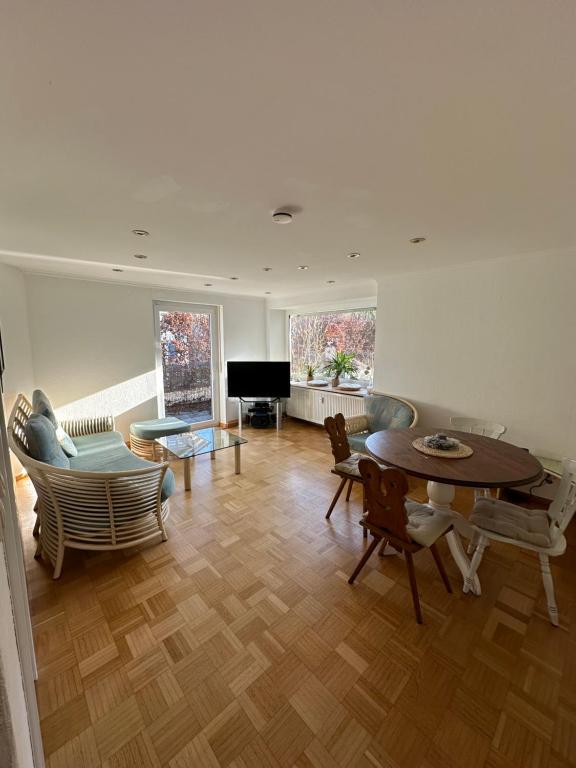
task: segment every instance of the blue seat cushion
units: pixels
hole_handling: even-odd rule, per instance
[[[31,414],[24,427],[24,431],[28,446],[28,453],[32,458],[56,467],[65,468],[70,468],[70,461],[64,452],[58,440],[54,424],[44,415],[37,413]]]
[[[75,438],[73,441],[78,451],[78,455],[69,460],[70,469],[89,472],[117,472],[127,470],[134,470],[158,465],[152,462],[140,458],[130,451],[124,442],[122,434],[118,432],[106,432]],[[173,494],[175,488],[175,479],[172,470],[168,468],[164,477],[161,496],[163,502]]]
[[[130,425],[130,433],[134,436],[143,439],[150,440],[154,440],[160,437],[183,433],[190,430],[189,424],[175,417],[167,417],[158,419],[135,422]]]
[[[359,433],[348,435],[348,440],[351,451],[361,453],[366,453],[366,440],[370,433],[368,432]]]

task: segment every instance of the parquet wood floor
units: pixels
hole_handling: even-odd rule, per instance
[[[98,554],[67,552],[62,579],[53,583],[49,567],[33,560],[33,490],[26,480],[18,484],[39,674],[37,689],[48,768],[185,768],[482,768],[558,768],[576,764],[576,547],[553,564],[562,624],[557,630],[549,625],[536,561],[514,549],[492,545],[481,566],[482,598],[462,594],[459,575],[442,542],[442,553],[456,592],[447,595],[426,550],[415,557],[425,625],[415,623],[404,565],[398,557],[373,558],[353,588],[345,580],[365,547],[358,521],[361,509],[360,489],[355,489],[349,506],[340,501],[329,523],[323,517],[338,480],[331,474],[328,442],[322,429],[289,421],[282,432],[247,430],[242,475],[234,475],[232,452],[222,451],[215,462],[204,456],[193,465],[192,493],[184,493],[180,464],[175,464],[179,489],[173,498],[168,541],[136,551]],[[471,493],[460,490],[455,505],[464,512],[471,507]],[[423,483],[414,483],[411,496],[425,499]]]

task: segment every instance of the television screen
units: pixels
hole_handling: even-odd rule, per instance
[[[268,397],[290,397],[290,362],[261,362],[229,361],[227,365],[228,397],[241,397],[253,399]]]

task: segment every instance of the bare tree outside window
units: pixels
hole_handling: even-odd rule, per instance
[[[165,410],[166,415],[172,415],[189,422],[197,422],[212,419],[211,327],[209,314],[198,312],[172,311],[160,311],[160,341],[161,345]]]
[[[336,352],[343,352],[354,355],[358,371],[358,378],[372,382],[374,365],[375,327],[376,309],[370,309],[291,315],[290,320],[290,347],[292,374],[293,378],[305,378],[308,364],[316,367],[316,376],[321,376],[328,359]]]

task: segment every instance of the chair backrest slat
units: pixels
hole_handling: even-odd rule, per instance
[[[576,460],[570,459],[564,459],[563,464],[563,473],[558,491],[553,501],[548,510],[548,514],[551,520],[551,525],[563,533],[566,529],[576,511]]]
[[[479,419],[464,417],[451,417],[450,421],[451,426],[458,430],[498,439],[506,432],[506,426],[498,423]]]
[[[343,461],[351,456],[350,448],[346,431],[346,424],[345,419],[342,413],[338,413],[333,417],[326,417],[324,421],[324,425],[329,436],[333,456],[336,464]]]
[[[411,538],[407,532],[406,527],[408,520],[405,505],[405,497],[408,490],[408,483],[404,474],[399,470],[393,468],[383,469],[372,459],[361,459],[358,466],[363,480],[367,511],[365,520],[369,524],[391,534],[399,540],[410,542]]]

